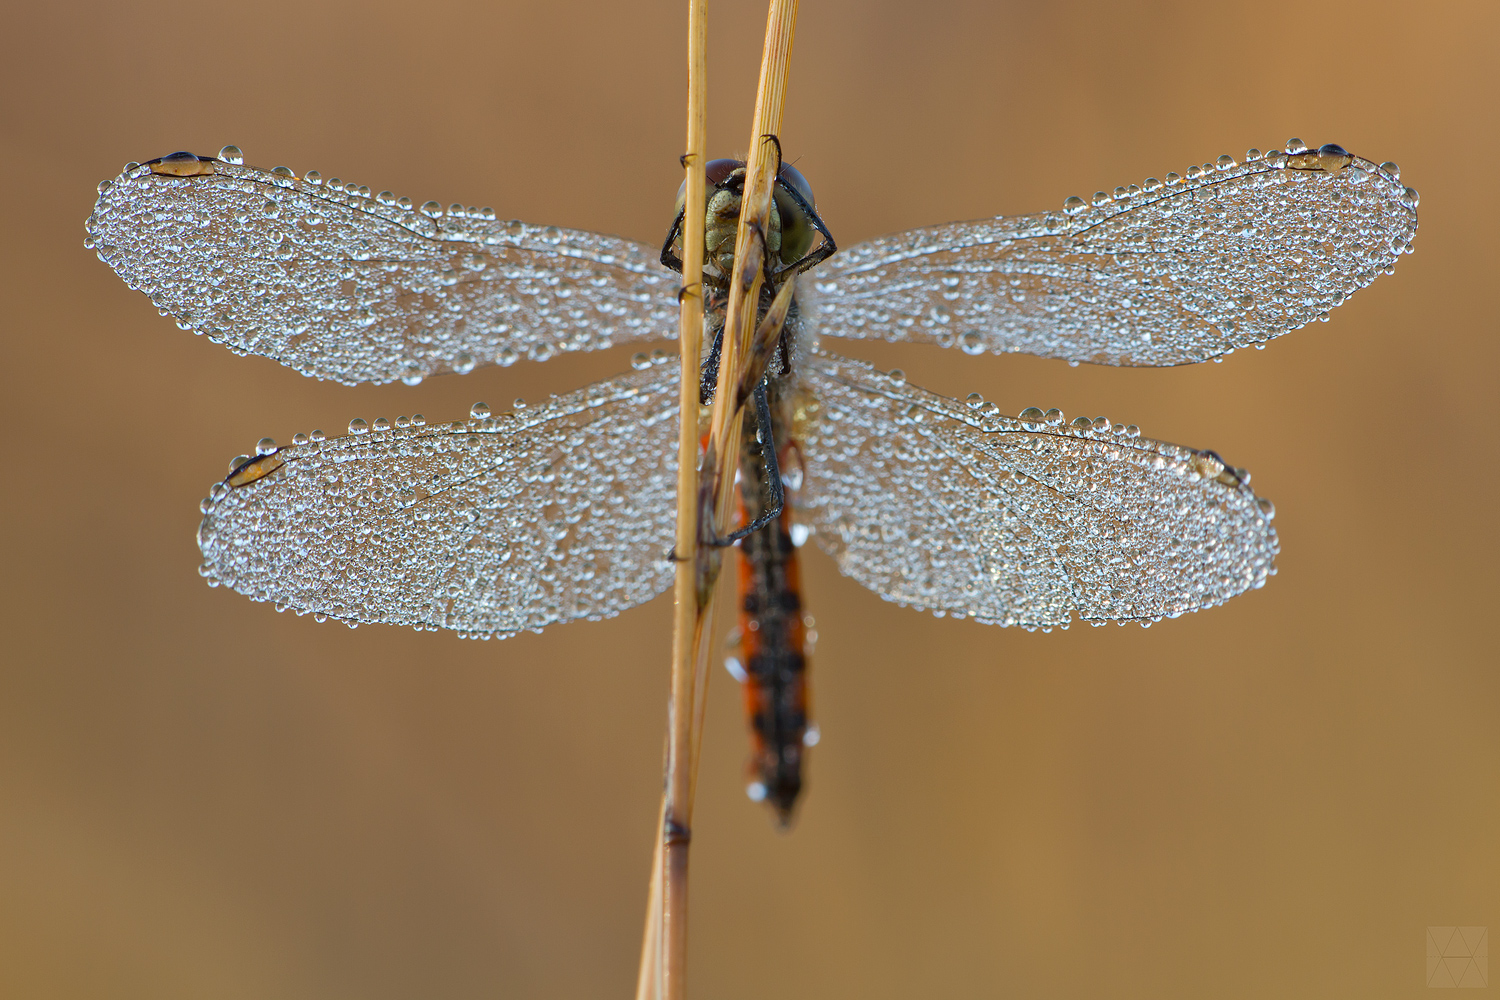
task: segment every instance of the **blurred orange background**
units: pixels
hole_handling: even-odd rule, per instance
[[[819,624],[814,705],[823,733],[797,829],[783,837],[742,790],[746,741],[735,685],[714,669],[692,860],[691,992],[707,997],[1413,997],[1424,991],[1427,925],[1500,925],[1500,684],[1495,664],[1498,145],[1494,4],[868,3],[803,3],[783,140],[841,243],[946,220],[1025,212],[1293,136],[1396,162],[1422,196],[1416,252],[1323,323],[1217,364],[1151,372],[868,344],[848,349],[938,391],[1118,419],[1246,466],[1279,510],[1280,576],[1224,607],[1155,626],[1030,635],[884,605],[808,548],[806,599]],[[341,389],[180,332],[81,246],[96,184],[129,160],[238,143],[250,164],[320,170],[415,198],[493,205],[501,216],[660,240],[681,174],[686,3],[261,3],[7,4],[0,56],[3,189],[3,663],[0,667],[0,995],[19,997],[624,997],[633,989],[660,775],[671,614],[666,598],[616,618],[488,644],[388,628],[320,625],[202,584],[194,541],[199,497],[257,438],[415,411],[452,420],[476,400],[536,399],[627,368],[628,350],[380,388]],[[713,2],[710,8],[710,153],[745,150],[764,20],[762,4]]]

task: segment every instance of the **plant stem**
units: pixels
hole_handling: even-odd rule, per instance
[[[733,499],[734,472],[739,456],[740,421],[734,402],[744,356],[756,317],[763,274],[764,243],[777,167],[776,144],[769,137],[779,136],[783,114],[798,0],[770,0],[746,175],[726,317],[722,354],[707,455],[719,463],[711,475],[716,528],[727,523]]]
[[[679,321],[680,366],[678,474],[672,662],[668,715],[668,738],[663,806],[653,860],[646,929],[637,988],[637,1000],[652,1000],[660,995],[679,1000],[685,995],[686,948],[687,856],[690,834],[695,722],[702,718],[697,711],[696,657],[705,602],[699,593],[698,554],[699,376],[704,307],[702,272],[705,221],[706,105],[706,0],[689,0],[687,135],[683,163],[686,184],[682,236],[683,285]]]

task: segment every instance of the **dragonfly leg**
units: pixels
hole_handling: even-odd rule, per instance
[[[789,273],[800,273],[813,267],[830,257],[837,249],[835,241],[821,217],[810,203],[793,187],[778,179],[778,186],[782,192],[792,199],[822,236],[823,240],[819,246],[798,260],[779,269],[776,273],[777,277]]]
[[[683,265],[681,258],[672,253],[672,246],[680,234],[685,214],[685,209],[678,211],[666,237],[661,250],[660,261],[668,269],[681,274]]]
[[[751,523],[720,538],[707,538],[705,544],[716,547],[725,547],[759,530],[781,515],[785,501],[784,486],[781,479],[765,384],[763,380],[753,392],[761,441],[761,448],[770,496],[765,511]]]
[[[700,404],[707,405],[712,403],[716,389],[722,351],[723,335],[723,329],[721,326],[716,332],[708,354],[700,369]]]
[[[820,263],[836,252],[836,244],[821,217],[803,195],[781,177],[783,158],[782,146],[776,134],[763,134],[761,138],[770,140],[776,145],[777,163],[775,186],[792,199],[823,237],[824,242],[817,248],[796,261],[776,271],[771,277],[775,278],[788,273],[800,273]]]

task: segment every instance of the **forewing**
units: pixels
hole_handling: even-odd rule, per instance
[[[238,352],[268,356],[309,375],[350,384],[407,380],[480,366],[675,336],[677,280],[645,245],[616,237],[496,220],[489,209],[423,207],[357,185],[318,180],[205,158],[186,176],[136,166],[104,185],[87,224],[90,245],[131,287],[147,293],[163,315]]]
[[[807,313],[824,336],[955,345],[972,354],[1013,352],[1108,365],[1159,366],[1198,362],[1274,338],[1322,317],[1408,252],[1417,224],[1417,192],[1402,186],[1395,164],[1377,165],[1346,153],[1258,154],[1240,165],[1228,158],[1190,170],[1187,177],[1117,188],[1113,198],[1100,192],[1091,205],[1073,197],[1064,211],[924,228],[869,241],[842,251],[817,271],[802,298]]]
[[[1086,621],[1154,620],[1212,606],[1266,581],[1278,548],[1269,501],[1260,501],[1237,473],[1211,454],[1151,440],[1101,420],[1084,427],[1065,423],[1059,413],[1028,410],[1021,419],[998,415],[992,404],[971,407],[911,386],[855,361],[817,354],[805,359],[799,418],[806,473],[798,506],[842,571],[891,602],[1007,626],[1048,627],[1066,624],[1073,614]]]
[[[282,448],[215,485],[198,535],[207,580],[279,606],[351,621],[453,629],[474,637],[504,636],[572,619],[609,617],[660,594],[672,580],[677,398],[677,366],[658,364],[513,413],[437,426],[400,426]]]

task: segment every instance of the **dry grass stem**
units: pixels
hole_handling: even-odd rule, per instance
[[[706,0],[689,0],[687,134],[683,162],[686,183],[682,237],[683,281],[679,318],[680,406],[673,638],[664,798],[653,860],[646,927],[637,991],[638,1000],[660,996],[679,999],[685,995],[687,863],[695,738],[698,636],[702,617],[697,574],[699,413],[699,371],[704,309],[701,273],[704,254],[706,133]]]
[[[758,304],[763,270],[764,244],[778,159],[777,144],[768,137],[779,136],[784,108],[798,0],[771,0],[755,109],[727,311],[720,368],[707,457],[718,462],[712,473],[713,507],[716,530],[727,524],[733,500],[734,471],[738,458],[740,429],[734,391],[738,384]]]

